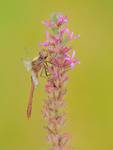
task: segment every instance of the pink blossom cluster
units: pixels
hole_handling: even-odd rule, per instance
[[[66,89],[65,84],[68,79],[67,72],[68,70],[73,68],[76,64],[80,64],[79,60],[75,58],[76,52],[75,50],[73,51],[71,46],[69,46],[69,42],[76,39],[80,38],[80,34],[76,35],[68,29],[68,17],[61,14],[56,14],[52,16],[50,20],[44,21],[43,20],[43,24],[47,27],[48,27],[48,31],[46,33],[46,38],[45,42],[40,43],[39,46],[46,50],[48,54],[48,58],[47,71],[49,74],[47,77],[46,86],[45,84],[45,89],[48,95],[47,99],[44,102],[42,113],[46,121],[46,125],[44,126],[48,133],[46,138],[48,142],[49,144],[50,142],[50,150],[69,150],[71,149],[69,144],[70,136],[68,133],[63,133],[61,132],[61,128],[64,124],[66,119],[65,113],[62,112],[62,109],[65,105],[65,95],[67,90]]]

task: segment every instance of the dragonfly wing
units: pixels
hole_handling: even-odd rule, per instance
[[[30,71],[32,69],[32,65],[31,60],[24,60],[23,62],[25,67],[27,71]]]
[[[32,79],[35,86],[36,88],[38,84],[39,83],[35,72],[33,70],[32,73]]]

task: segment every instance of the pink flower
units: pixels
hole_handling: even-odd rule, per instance
[[[45,88],[46,92],[50,93],[54,91],[56,87],[55,87],[53,83],[55,83],[49,80],[46,82]]]
[[[69,31],[68,27],[65,31],[68,35],[69,40],[72,41],[74,38],[74,33]]]
[[[51,59],[51,61],[54,65],[55,63],[55,66],[62,67],[64,67],[65,57],[61,56],[62,57],[56,57]]]
[[[70,47],[68,47],[64,46],[66,47],[62,48],[63,53],[65,54],[73,49]]]
[[[74,38],[74,33],[72,31],[68,36],[70,40],[73,40]]]
[[[50,117],[49,122],[53,127],[54,125],[54,127],[63,125],[65,121],[65,115],[63,114],[61,115],[60,115],[56,117],[51,118]]]
[[[67,28],[61,28],[60,30],[60,34],[69,33],[69,29]]]
[[[67,61],[70,65],[71,68],[73,68],[75,64],[80,64],[80,61],[79,61],[75,59],[74,59],[76,52],[75,50],[72,55],[72,57],[69,56],[64,59],[67,60]]]
[[[51,66],[53,67],[48,67],[48,69],[49,73],[53,75],[55,77],[53,78],[58,78],[58,68]]]
[[[63,28],[65,29],[61,29],[60,32],[62,34],[67,33],[68,34],[68,38],[71,42],[73,39],[79,39],[80,38],[80,34],[74,35],[74,33],[69,31],[69,29],[67,28]]]
[[[56,146],[58,144],[60,136],[59,134],[53,135],[54,134],[49,134],[47,138],[48,141],[54,143]]]
[[[63,23],[67,23],[68,21],[68,17],[66,16],[60,15],[58,18],[57,26],[59,26],[63,24]]]
[[[65,46],[61,46],[59,49],[59,53],[61,54],[65,54],[64,55],[68,53],[68,52],[72,50],[72,48],[70,47]]]
[[[69,46],[65,44],[70,41],[80,38],[79,34],[76,35],[67,28],[67,25],[68,20],[67,16],[65,16],[57,14],[52,17],[50,21],[48,21],[44,22],[45,25],[50,28],[52,32],[48,33],[47,31],[46,34],[46,42],[42,43],[43,46],[47,46],[47,50],[49,55],[49,57],[47,61],[51,63],[46,65],[48,65],[47,70],[50,75],[47,79],[47,81],[45,87],[46,91],[48,94],[48,98],[45,102],[44,109],[44,115],[46,119],[48,127],[48,135],[47,139],[52,145],[51,150],[68,150],[71,148],[68,146],[68,142],[70,138],[70,134],[61,134],[59,128],[64,124],[66,119],[64,114],[59,111],[60,109],[61,108],[65,106],[64,100],[64,96],[66,93],[66,89],[64,86],[66,82],[68,79],[66,72],[69,66],[69,68],[73,68],[75,64],[80,64],[79,60],[75,59],[76,50],[75,52],[74,50],[71,57],[69,54],[72,50],[73,49]],[[62,25],[66,23],[66,25],[62,27]]]
[[[42,115],[43,113],[44,118],[49,118],[49,112],[46,106],[43,106]]]

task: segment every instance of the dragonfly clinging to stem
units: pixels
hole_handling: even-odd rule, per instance
[[[48,68],[48,60],[47,62],[48,55],[47,51],[43,50],[39,52],[39,57],[37,57],[30,61],[28,60],[24,60],[24,64],[27,70],[27,71],[31,70],[31,85],[29,97],[27,109],[27,114],[28,120],[31,116],[32,108],[33,97],[34,91],[38,84],[38,78],[39,72],[41,72],[40,75],[42,75],[43,70],[45,71],[45,75],[48,76],[48,70],[47,72]]]

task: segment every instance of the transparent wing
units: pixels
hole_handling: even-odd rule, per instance
[[[27,71],[30,71],[32,68],[31,60],[23,60],[24,65]]]
[[[37,87],[38,83],[39,83],[36,75],[34,71],[33,70],[31,74],[32,78],[32,79],[34,83],[35,87]]]

